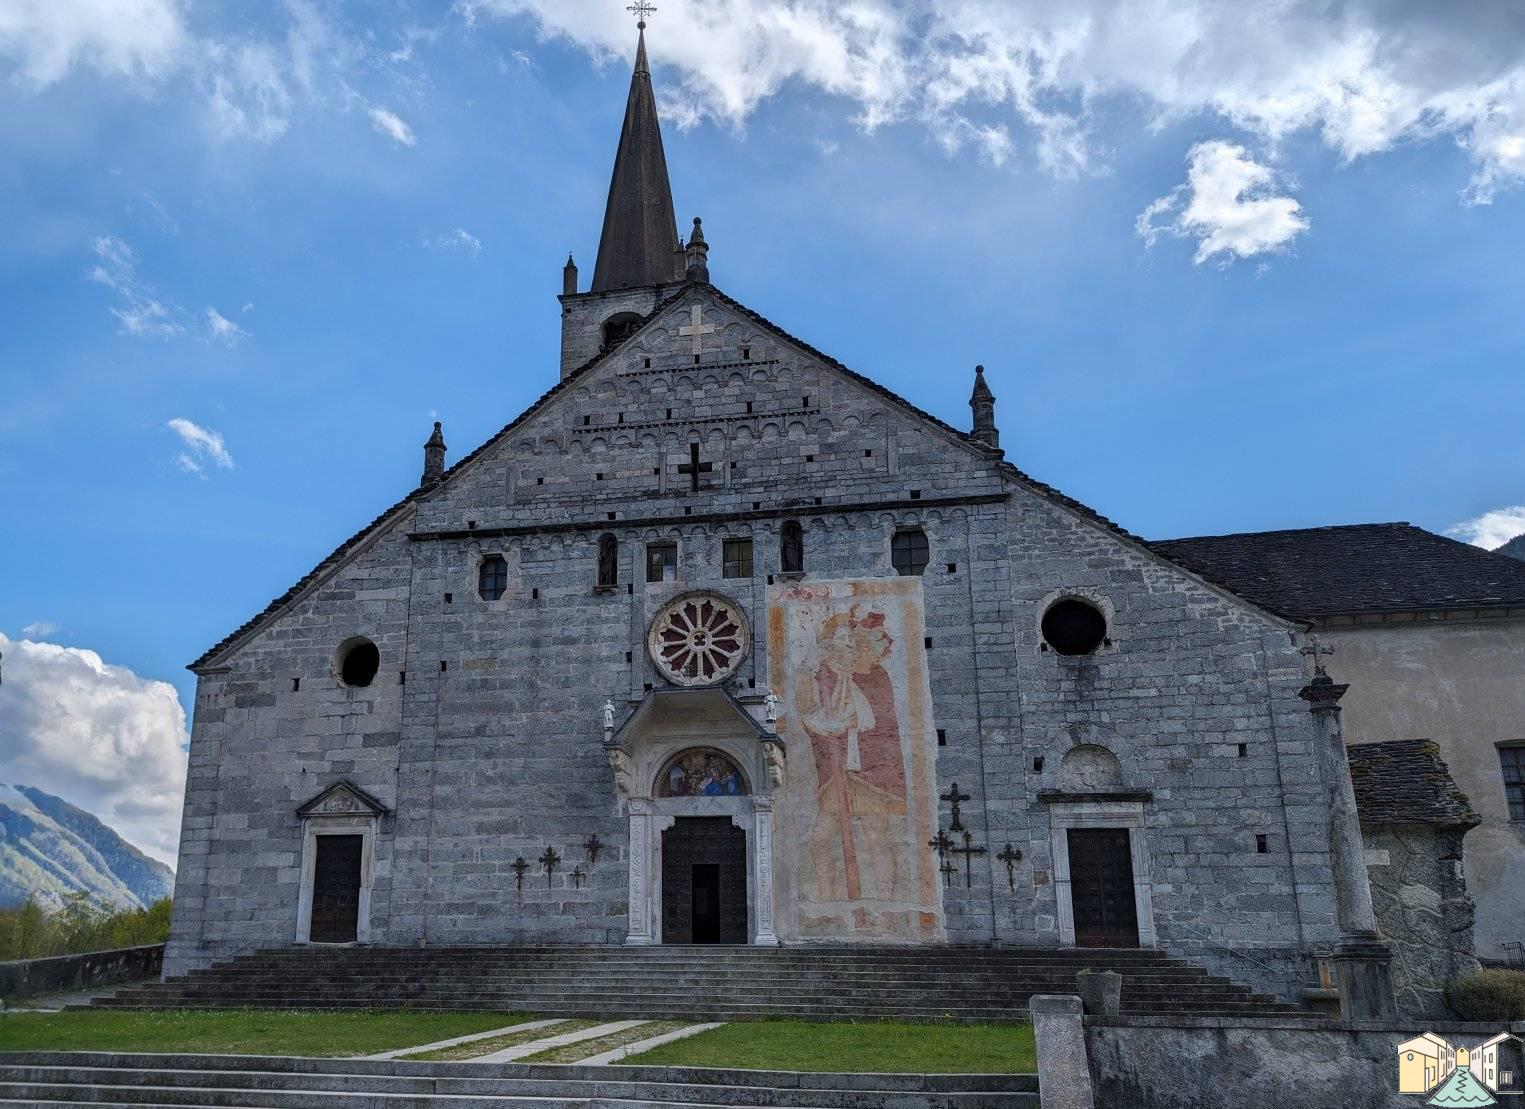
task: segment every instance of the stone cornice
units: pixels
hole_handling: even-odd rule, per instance
[[[745,521],[933,508],[962,507],[1005,503],[1011,498],[1009,493],[965,496],[788,506],[748,510],[714,511],[691,514],[671,514],[611,520],[592,520],[411,532],[407,538],[417,542],[455,541],[477,539],[507,538],[552,533],[599,532],[656,527],[729,523]]]

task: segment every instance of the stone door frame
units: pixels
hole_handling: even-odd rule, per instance
[[[377,814],[340,815],[310,815],[303,820],[302,866],[295,941],[298,945],[316,942],[310,940],[316,871],[318,837],[326,835],[358,835],[362,837],[356,935],[355,945],[371,942],[371,904],[375,873],[375,846],[380,820]],[[325,943],[321,946],[348,946],[344,943],[333,944]]]
[[[701,797],[632,799],[627,804],[629,858],[628,875],[629,921],[626,945],[654,945],[662,943],[662,834],[682,816],[725,816],[746,835],[746,847],[749,945],[777,946],[779,942],[774,930],[772,841],[772,798],[764,796],[749,795],[729,798]]]
[[[376,850],[382,819],[389,811],[380,801],[351,782],[341,781],[331,784],[296,810],[302,829],[301,866],[295,928],[295,943],[310,944],[317,857],[317,838],[323,835],[358,835],[362,836],[359,891],[357,909],[356,945],[371,942],[371,906],[376,867]],[[323,946],[345,946],[349,944],[325,944]]]
[[[1061,945],[1075,947],[1075,925],[1067,832],[1071,829],[1118,828],[1128,831],[1139,942],[1141,949],[1158,945],[1152,909],[1152,876],[1144,816],[1144,801],[1096,800],[1055,801],[1049,805],[1049,813],[1057,919]]]

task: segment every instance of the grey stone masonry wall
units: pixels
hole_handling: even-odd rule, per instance
[[[1454,1016],[1445,998],[1445,983],[1480,969],[1473,952],[1472,930],[1475,911],[1462,870],[1462,829],[1427,825],[1363,827],[1367,867],[1379,929],[1393,946],[1392,979],[1400,1013],[1410,1018],[1450,1019]]]
[[[167,959],[171,972],[252,946],[289,944],[296,933],[302,842],[296,808],[336,780],[350,780],[392,810],[379,827],[371,936],[381,943],[622,942],[627,932],[626,818],[602,744],[601,705],[613,699],[621,720],[660,679],[645,652],[646,630],[658,606],[684,590],[709,589],[735,599],[749,616],[754,642],[731,691],[756,700],[767,685],[766,587],[780,574],[779,529],[792,518],[804,526],[806,580],[890,577],[894,530],[922,527],[931,550],[922,584],[940,793],[954,780],[970,795],[962,819],[983,854],[941,892],[950,943],[1061,944],[1055,812],[1078,812],[1064,757],[1078,746],[1110,753],[1132,801],[1095,800],[1096,812],[1127,811],[1155,943],[1189,954],[1254,949],[1278,993],[1292,990],[1304,956],[1332,938],[1333,904],[1309,717],[1295,693],[1305,678],[1291,627],[1199,582],[1101,523],[1025,484],[992,450],[970,442],[836,368],[699,286],[379,530],[327,577],[200,670],[175,921]],[[1095,655],[1071,659],[1043,650],[1038,621],[1050,601],[1083,595],[1108,614],[1110,643]],[[601,297],[562,297],[569,359],[587,361],[610,310],[650,311],[651,290]],[[382,672],[368,689],[344,688],[331,670],[338,645],[358,634],[378,643]],[[647,584],[643,551],[655,540],[678,544],[678,581]],[[725,578],[720,547],[727,536],[754,540],[752,578]],[[509,588],[499,601],[478,596],[477,570],[489,554],[507,559]],[[618,539],[618,585],[596,587],[599,536]],[[995,855],[1009,843],[1024,854],[1011,875]],[[593,864],[580,845],[594,833],[608,847]],[[701,454],[700,489],[686,471],[693,443]],[[548,877],[538,861],[549,848],[561,861]]]

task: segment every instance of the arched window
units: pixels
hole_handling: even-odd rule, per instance
[[[803,532],[800,523],[795,520],[788,520],[783,524],[780,534],[780,559],[781,571],[785,573],[799,573],[804,571],[804,555]]]
[[[484,600],[493,601],[500,599],[506,591],[508,576],[508,569],[506,559],[500,555],[491,555],[482,560],[479,570],[479,594]]]
[[[599,538],[598,551],[597,586],[613,586],[617,584],[618,564],[618,540],[612,533],[606,533]]]
[[[640,315],[629,312],[622,312],[614,315],[603,323],[603,347],[607,349],[622,342],[640,328],[642,320]]]
[[[920,529],[909,529],[896,532],[892,539],[892,564],[897,573],[902,576],[921,576],[929,560],[929,546],[924,532]]]

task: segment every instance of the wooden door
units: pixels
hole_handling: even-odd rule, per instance
[[[316,855],[310,936],[311,942],[334,943],[354,943],[357,938],[363,835],[317,835],[316,840]]]
[[[1129,833],[1127,829],[1074,829],[1067,829],[1071,891],[1076,947],[1137,947],[1139,942]]]

